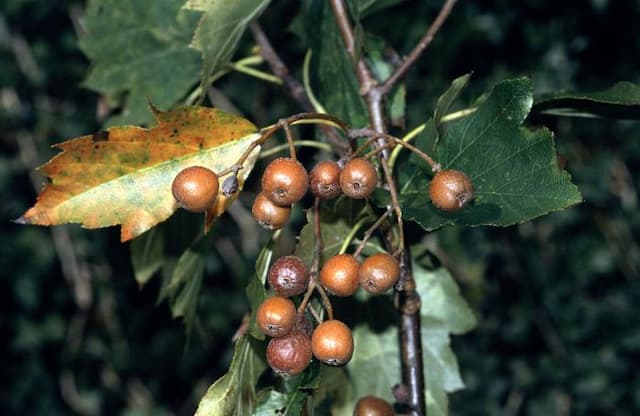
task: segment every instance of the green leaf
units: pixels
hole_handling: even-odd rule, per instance
[[[222,70],[231,60],[241,37],[245,31],[248,24],[260,15],[269,4],[269,0],[236,0],[231,2],[216,0],[188,0],[184,5],[184,9],[202,12],[191,46],[201,52],[204,63],[201,83],[202,91],[206,91],[210,83],[214,80],[216,73]]]
[[[453,104],[459,96],[461,92],[465,89],[471,77],[471,73],[466,74],[453,80],[450,87],[439,97],[436,106],[433,117],[436,126],[440,127],[442,117],[449,112]]]
[[[139,237],[131,241],[131,257],[135,278],[139,285],[143,286],[148,282],[155,273],[161,269],[164,263],[164,232],[158,227],[154,227]]]
[[[500,82],[470,116],[449,122],[433,155],[444,169],[456,169],[465,172],[473,182],[476,196],[473,204],[456,213],[448,213],[434,208],[426,194],[430,180],[430,171],[424,162],[420,163],[421,170],[410,164],[401,167],[404,180],[401,187],[400,202],[406,218],[414,220],[429,232],[446,224],[485,225],[505,226],[526,221],[549,212],[563,209],[580,202],[582,198],[576,187],[571,183],[569,174],[558,167],[552,133],[545,129],[531,131],[520,126],[531,108],[532,96],[530,79],[519,78]]]
[[[195,416],[242,416],[251,415],[256,401],[255,387],[259,378],[267,367],[265,359],[265,351],[259,342],[245,336],[236,341],[235,350],[231,365],[227,373],[211,385],[206,393],[200,401]]]
[[[305,14],[305,22],[306,36],[312,53],[311,72],[315,75],[317,84],[314,89],[319,100],[329,112],[345,121],[353,127],[363,127],[368,124],[367,113],[364,101],[359,93],[359,85],[354,72],[354,66],[346,51],[333,16],[329,2],[322,0],[311,0]]]
[[[394,6],[407,0],[350,0],[349,2],[352,10],[356,10],[362,17],[385,9],[389,7]]]
[[[607,89],[601,91],[589,93],[571,92],[559,92],[542,95],[535,100],[532,111],[552,115],[578,117],[606,117],[616,119],[640,119],[640,85],[629,82],[620,82]]]
[[[199,54],[188,46],[199,15],[193,12],[179,10],[185,0],[90,0],[84,22],[84,30],[78,42],[82,50],[92,62],[92,68],[84,83],[86,87],[106,95],[113,100],[124,100],[123,109],[120,114],[111,118],[107,124],[138,124],[153,120],[146,104],[149,98],[160,108],[172,108],[187,94],[199,78],[201,60]]]

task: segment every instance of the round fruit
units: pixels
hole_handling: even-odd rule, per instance
[[[212,171],[205,167],[199,166],[191,166],[180,171],[173,180],[172,187],[172,192],[175,199],[182,208],[192,212],[203,212],[213,205],[217,197],[219,188],[219,183],[217,175]]]
[[[331,258],[325,263],[320,271],[319,276],[320,284],[334,295],[344,297],[353,295],[357,290],[359,286],[359,276],[358,274],[360,266],[357,260],[351,254],[340,254]]]
[[[338,320],[327,320],[318,325],[312,334],[311,343],[313,354],[317,359],[327,364],[334,365],[342,365],[346,363],[351,359],[354,349],[354,344],[351,330],[342,322]]]
[[[278,206],[268,199],[265,195],[261,193],[256,198],[252,207],[252,213],[256,221],[265,228],[271,230],[276,230],[282,228],[287,222],[289,218],[291,210],[291,207],[284,207]]]
[[[264,300],[260,305],[256,313],[256,320],[259,327],[266,335],[273,337],[281,337],[288,333],[294,325],[297,313],[294,304],[290,299],[280,296],[274,296]]]
[[[355,158],[347,162],[344,166],[340,175],[340,186],[344,194],[351,198],[358,199],[362,199],[366,198],[372,194],[376,187],[378,178],[376,170],[373,164],[367,160],[362,158]]]
[[[308,336],[298,333],[291,333],[282,337],[271,339],[267,347],[266,356],[268,364],[277,374],[285,376],[292,376],[301,373],[309,364],[312,358],[311,342]]]
[[[364,289],[373,294],[379,294],[385,292],[392,287],[399,280],[400,274],[400,269],[397,259],[386,253],[379,253],[366,258],[361,265],[359,271],[359,282]]]
[[[455,170],[444,170],[437,173],[434,177],[429,188],[429,192],[432,203],[438,208],[445,211],[458,211],[468,204],[474,197],[474,191],[472,183],[468,176],[463,172]]]
[[[287,206],[299,201],[307,193],[309,180],[307,172],[303,165],[296,160],[288,158],[278,158],[269,163],[264,172],[261,180],[262,192],[275,204],[279,206]]]
[[[298,295],[304,292],[308,286],[309,282],[309,270],[303,261],[298,256],[284,256],[275,261],[269,270],[267,278],[270,286],[281,296],[288,297]]]
[[[386,401],[380,398],[373,396],[365,396],[358,400],[354,410],[354,416],[393,416],[395,415],[393,407]]]
[[[325,160],[318,163],[311,171],[309,175],[310,181],[310,190],[315,196],[325,200],[335,198],[341,193],[340,182],[341,167],[335,162]]]

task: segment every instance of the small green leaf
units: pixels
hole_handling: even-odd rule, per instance
[[[453,104],[460,94],[466,87],[471,77],[471,73],[466,74],[453,80],[450,87],[440,96],[437,102],[433,117],[436,126],[440,127],[442,117],[449,112]]]
[[[629,82],[620,82],[607,89],[601,91],[589,93],[571,92],[559,92],[546,94],[536,98],[532,111],[545,114],[576,117],[606,117],[616,119],[640,119],[640,85]]]
[[[270,0],[236,0],[232,2],[215,0],[187,0],[183,8],[189,10],[194,10],[202,12],[191,46],[201,52],[204,62],[202,74],[202,91],[206,91],[209,85],[214,79],[216,73],[222,70],[230,62],[237,47],[239,41],[249,23],[260,15],[269,4]]]
[[[309,46],[312,51],[312,72],[317,77],[313,82],[318,82],[314,89],[320,101],[329,112],[345,121],[353,127],[363,127],[368,123],[366,106],[359,92],[359,85],[354,72],[354,66],[346,51],[330,7],[330,2],[322,0],[312,0],[305,12],[305,23],[306,35]]]
[[[139,237],[131,241],[131,257],[135,278],[139,285],[143,286],[150,280],[152,276],[162,268],[165,259],[164,254],[164,232],[158,227],[154,227]]]
[[[252,416],[265,416],[282,415],[287,411],[288,395],[272,389],[267,389],[262,391],[258,394],[257,405]]]
[[[109,120],[108,125],[138,124],[151,121],[152,117],[148,110],[147,99],[152,99],[154,104],[162,108],[174,107],[181,98],[185,97],[199,77],[201,61],[197,52],[188,46],[198,18],[197,13],[179,10],[185,0],[89,0],[79,44],[82,50],[92,62],[92,68],[84,83],[86,87],[106,95],[113,100],[124,98],[123,112]]]
[[[256,397],[255,387],[261,375],[267,367],[265,359],[265,351],[259,342],[245,336],[237,340],[233,358],[229,369],[226,374],[211,385],[199,403],[195,416],[244,416],[253,414]]]
[[[429,232],[446,224],[487,225],[505,226],[526,221],[549,212],[564,209],[583,200],[567,172],[558,167],[552,133],[545,129],[531,131],[520,126],[527,115],[532,103],[531,83],[527,77],[500,82],[471,115],[448,123],[433,155],[444,169],[456,169],[465,172],[472,180],[476,196],[473,204],[456,213],[449,213],[435,209],[425,192],[429,186],[430,178],[426,171],[410,165],[402,167],[406,181],[402,184],[400,200],[406,218],[414,220]]]

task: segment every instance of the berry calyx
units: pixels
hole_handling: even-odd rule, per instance
[[[366,159],[360,158],[356,158],[348,161],[343,168],[340,177],[340,186],[344,194],[353,199],[364,199],[370,196],[376,188],[378,179],[377,172],[374,165]]]
[[[177,174],[172,183],[172,193],[175,199],[181,207],[190,212],[203,212],[213,205],[218,195],[219,185],[218,177],[214,172],[203,166],[192,166],[182,170]]]
[[[309,283],[309,271],[306,265],[299,257],[291,255],[282,257],[275,261],[269,270],[267,278],[270,286],[280,295],[285,297],[289,297],[301,294],[305,291]]]
[[[308,336],[298,333],[291,333],[282,337],[271,339],[267,347],[266,356],[269,366],[278,374],[284,376],[291,376],[296,375],[304,371],[309,364],[312,358],[311,342]]]
[[[261,193],[256,198],[252,207],[252,213],[255,220],[263,227],[269,230],[276,230],[282,228],[287,222],[289,218],[291,210],[291,207],[284,207],[276,205],[263,194]]]
[[[429,188],[429,192],[432,203],[441,210],[452,212],[460,210],[474,199],[474,191],[472,183],[470,179],[465,173],[455,170],[444,170],[437,173],[432,180]]]
[[[311,343],[313,355],[319,360],[327,364],[336,366],[345,364],[351,359],[354,349],[354,345],[352,333],[346,324],[338,320],[327,320],[318,325],[312,334]]]
[[[386,253],[378,253],[369,257],[362,262],[359,271],[359,280],[360,284],[364,289],[373,294],[379,294],[385,292],[395,285],[400,276],[400,269],[398,261],[393,257]]]
[[[273,337],[279,337],[283,336],[289,332],[295,323],[297,312],[294,304],[290,299],[280,296],[274,296],[264,300],[260,305],[256,313],[256,320],[259,327],[266,335]]]
[[[395,414],[394,410],[390,403],[385,400],[375,396],[365,396],[360,398],[356,404],[354,411],[354,416],[394,416]]]
[[[329,259],[323,266],[320,271],[319,276],[320,283],[330,292],[334,295],[344,297],[353,295],[357,290],[359,286],[359,271],[360,265],[356,259],[350,254],[339,254]]]
[[[311,192],[317,197],[326,200],[337,197],[341,193],[340,180],[341,169],[337,162],[324,160],[318,163],[311,171],[309,175],[310,185]]]
[[[307,172],[303,165],[296,160],[288,158],[276,158],[266,168],[261,179],[262,191],[273,203],[279,206],[287,206],[299,201],[307,193],[309,181]]]

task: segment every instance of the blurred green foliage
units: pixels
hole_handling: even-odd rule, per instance
[[[153,281],[141,289],[134,280],[127,246],[119,244],[117,230],[87,231],[74,226],[49,229],[11,224],[32,202],[43,179],[34,177],[32,168],[52,157],[51,143],[97,130],[104,103],[93,93],[79,87],[90,67],[77,45],[77,32],[83,30],[84,1],[0,0],[0,189],[4,200],[0,208],[0,270],[2,355],[5,359],[0,386],[0,414],[123,414],[192,414],[205,388],[225,371],[231,359],[231,338],[247,309],[243,290],[260,247],[254,236],[243,239],[256,228],[239,228],[245,211],[239,210],[232,221],[218,223],[198,307],[199,329],[188,339],[181,322],[173,320],[167,303],[156,304],[160,284]],[[530,125],[546,124],[554,129],[558,150],[586,202],[568,210],[510,228],[443,228],[419,242],[434,251],[455,277],[477,314],[479,326],[469,334],[451,338],[467,388],[451,396],[451,413],[457,415],[635,415],[640,407],[640,378],[634,368],[640,357],[639,297],[640,293],[640,217],[638,206],[640,159],[640,127],[637,122],[538,117],[527,120]],[[422,123],[453,78],[473,70],[474,76],[462,98],[471,99],[503,77],[532,74],[537,94],[561,89],[600,90],[620,80],[640,82],[638,66],[640,2],[605,0],[551,2],[539,0],[477,0],[459,3],[441,33],[407,79],[407,126]],[[299,110],[281,89],[234,73],[215,85],[247,116],[261,126]],[[441,2],[401,2],[380,14],[371,13],[361,21],[368,31],[382,36],[401,54],[410,49],[436,13]],[[283,30],[299,12],[287,2],[275,2],[260,20],[284,59],[300,78],[304,51],[294,34]],[[239,50],[249,52],[253,42],[245,36]],[[68,259],[71,246],[77,263]],[[247,187],[255,190],[255,177]]]

